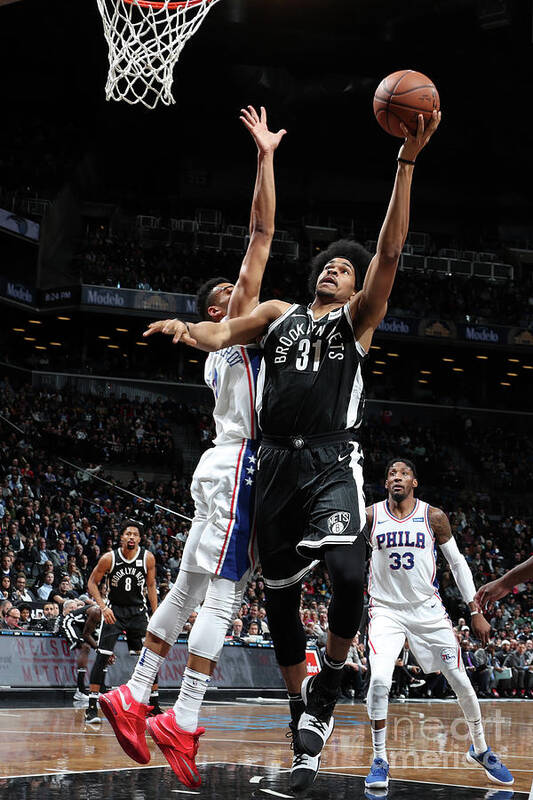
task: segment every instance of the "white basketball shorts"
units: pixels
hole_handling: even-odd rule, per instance
[[[460,647],[450,620],[440,598],[436,595],[421,603],[402,606],[383,605],[371,600],[369,608],[369,621],[368,638],[370,658],[388,655],[392,660],[396,659],[407,638],[411,650],[423,672],[428,673],[442,670],[443,666],[458,667],[461,662]]]
[[[191,492],[195,505],[195,514],[186,543],[181,566],[185,570],[193,572],[203,571],[235,581],[239,581],[248,569],[254,569],[257,563],[254,518],[255,484],[258,445],[255,440],[244,439],[233,442],[216,445],[203,454],[194,473],[191,485]]]

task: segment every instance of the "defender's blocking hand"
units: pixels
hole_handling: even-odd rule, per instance
[[[242,108],[240,118],[244,125],[249,130],[257,145],[258,149],[261,154],[272,152],[276,150],[281,140],[286,133],[286,129],[281,129],[276,133],[269,131],[267,121],[267,113],[265,107],[260,107],[260,116],[252,105],[250,105],[246,108]]]
[[[173,337],[172,342],[176,344],[181,341],[183,343],[192,346],[197,345],[197,340],[190,335],[189,324],[177,319],[168,319],[166,320],[160,320],[149,324],[148,329],[142,334],[145,338],[155,333],[162,333]]]

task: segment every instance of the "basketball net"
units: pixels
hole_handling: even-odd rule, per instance
[[[105,37],[109,48],[109,70],[105,91],[107,100],[124,101],[130,104],[140,103],[152,109],[160,102],[166,105],[175,103],[172,93],[174,67],[187,40],[195,34],[210,9],[219,0],[183,0],[177,2],[170,0],[96,0],[102,17]]]

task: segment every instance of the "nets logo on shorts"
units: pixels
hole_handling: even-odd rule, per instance
[[[450,647],[441,649],[441,658],[444,663],[450,664],[455,661],[457,657],[457,653],[456,648]]]
[[[350,512],[337,512],[328,518],[327,523],[329,531],[333,534],[340,534],[344,532],[348,526],[350,522],[351,516]]]

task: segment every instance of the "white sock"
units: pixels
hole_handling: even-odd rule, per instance
[[[133,674],[127,684],[133,697],[137,702],[144,703],[148,703],[155,677],[159,670],[165,659],[147,648],[143,647]]]
[[[199,711],[203,701],[205,693],[208,687],[210,680],[209,676],[186,667],[184,673],[179,696],[174,706],[174,710],[176,717],[176,721],[179,727],[188,732],[194,732],[198,727],[198,721]]]
[[[380,758],[388,763],[388,759],[386,749],[386,734],[387,726],[380,729],[371,728],[372,734],[372,741],[374,758]]]
[[[479,755],[487,750],[487,745],[485,740],[480,706],[479,701],[464,669],[449,668],[444,673],[446,678],[457,697],[457,701],[460,706],[468,726],[475,753]]]
[[[478,720],[472,721],[467,721],[467,723],[474,747],[475,754],[479,755],[485,752],[488,748],[485,740],[482,720],[480,717]]]

